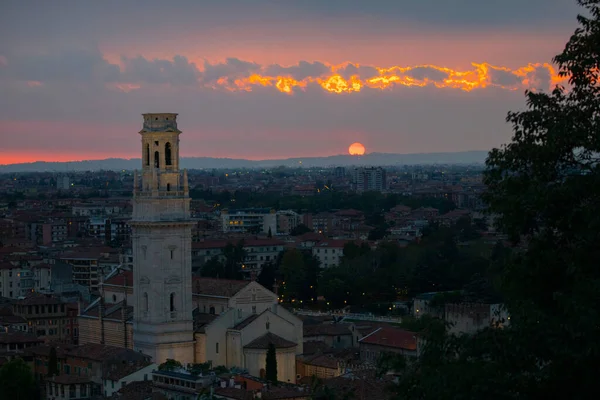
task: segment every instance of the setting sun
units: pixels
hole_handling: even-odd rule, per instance
[[[358,142],[356,142],[350,145],[348,151],[350,155],[358,155],[358,156],[366,154],[365,153],[365,146],[362,144]]]

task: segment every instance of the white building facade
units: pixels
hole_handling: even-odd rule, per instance
[[[133,335],[134,349],[150,355],[155,363],[159,364],[174,358],[184,364],[194,362],[194,341],[192,307],[191,244],[191,230],[193,223],[190,218],[190,199],[186,170],[182,176],[179,166],[179,136],[181,132],[177,127],[177,114],[163,113],[159,114],[143,114],[144,122],[141,132],[142,154],[141,183],[136,170],[134,176],[134,188],[132,226],[134,312]]]

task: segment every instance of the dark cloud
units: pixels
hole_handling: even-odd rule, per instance
[[[118,66],[109,63],[98,50],[77,50],[73,49],[56,52],[48,52],[33,54],[14,54],[5,56],[6,66],[0,70],[0,74],[6,77],[18,80],[49,82],[114,82],[119,80],[121,71]]]
[[[449,72],[444,71],[431,67],[416,67],[405,72],[404,75],[420,80],[427,80],[436,82],[440,82],[449,77]]]
[[[169,84],[176,86],[196,85],[201,74],[195,64],[189,62],[187,58],[183,56],[176,56],[171,60],[158,59],[152,60],[139,56],[135,58],[122,57],[122,61],[125,67],[123,76],[123,80],[129,83]]]
[[[262,68],[260,64],[245,61],[235,58],[227,58],[225,62],[212,64],[207,61],[204,64],[204,70],[202,74],[202,80],[207,83],[216,81],[222,78],[227,78],[231,79],[247,77],[255,73],[260,72]]]
[[[347,80],[354,76],[358,76],[363,79],[379,76],[380,74],[377,68],[370,66],[360,65],[349,63],[344,66],[336,70],[336,73],[343,77],[343,78]]]
[[[317,77],[331,73],[331,68],[321,62],[314,62],[300,61],[297,65],[286,67],[276,64],[269,65],[264,70],[263,74],[269,76],[289,76],[297,80],[303,80],[310,77]]]
[[[490,68],[488,72],[490,76],[490,82],[495,85],[498,85],[504,87],[518,87],[521,83],[521,78],[520,78],[510,71],[507,71],[498,69]]]

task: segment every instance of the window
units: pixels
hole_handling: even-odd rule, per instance
[[[216,354],[219,354],[219,344],[217,341],[216,346]]]
[[[175,294],[173,291],[170,295],[170,311],[173,312],[175,311]]]
[[[76,396],[76,389],[75,385],[69,385],[69,397],[71,398],[75,398]]]
[[[155,151],[154,156],[154,167],[156,168],[160,168],[160,161],[159,163],[160,153],[157,151]]]
[[[252,306],[252,313],[255,314],[256,314],[256,306]]]
[[[148,295],[149,294],[145,293],[143,295],[143,309],[146,313],[148,310]]]
[[[149,166],[150,164],[150,146],[148,143],[146,146],[146,165]]]
[[[172,165],[172,154],[171,145],[168,141],[165,145],[165,164],[168,165]]]
[[[170,259],[174,259],[174,251],[172,248],[170,251]]]
[[[171,192],[170,191],[171,186],[170,183],[167,183],[166,190],[167,188],[167,192]],[[168,163],[167,165],[169,165]]]
[[[210,306],[209,311],[209,313],[214,315],[215,313],[215,308],[214,306]]]
[[[115,294],[113,294],[112,297],[113,303],[116,303],[117,302],[117,298]]]
[[[85,384],[81,384],[83,385],[80,385],[80,397],[85,398],[83,397],[87,397],[87,388]]]

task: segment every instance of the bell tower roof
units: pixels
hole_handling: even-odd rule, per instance
[[[143,129],[139,133],[141,134],[153,132],[170,132],[181,133],[177,127],[177,113],[146,113],[142,114],[144,122],[143,125]]]

